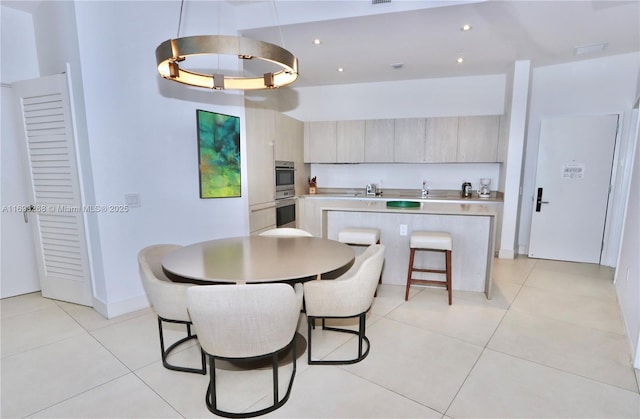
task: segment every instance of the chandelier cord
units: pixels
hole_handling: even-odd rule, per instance
[[[176,38],[178,38],[180,37],[180,33],[182,18],[184,2],[184,0],[181,0],[181,4],[180,9],[178,26]]]
[[[282,29],[280,24],[279,19],[278,11],[276,5],[275,0],[272,0],[272,3],[274,10],[276,18],[276,24],[278,27],[279,32],[281,40],[281,46],[286,49]]]

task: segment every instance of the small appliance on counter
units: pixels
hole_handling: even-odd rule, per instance
[[[472,196],[472,189],[471,191],[472,186],[470,182],[463,182],[461,188],[461,197],[464,198],[471,198]]]
[[[489,186],[491,183],[491,179],[487,178],[481,178],[480,181],[480,187],[478,191],[478,194],[480,198],[489,198],[491,192]]]
[[[366,195],[369,196],[376,196],[377,194],[377,188],[375,184],[367,184],[366,187]]]

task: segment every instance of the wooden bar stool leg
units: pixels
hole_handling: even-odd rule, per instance
[[[452,305],[452,265],[451,261],[452,257],[452,251],[450,250],[446,250],[446,282],[448,293],[448,299],[449,305]]]
[[[410,251],[410,255],[408,269],[407,281],[406,285],[405,302],[406,300],[407,302],[409,293],[411,282],[413,266],[415,253],[415,249],[411,247]]]

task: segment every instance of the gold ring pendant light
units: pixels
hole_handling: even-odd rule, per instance
[[[239,90],[249,90],[270,89],[286,86],[294,82],[298,76],[298,62],[296,57],[284,48],[267,42],[255,40],[249,38],[226,35],[199,35],[166,40],[156,48],[156,56],[158,71],[163,78],[192,86],[220,90],[230,89]],[[235,55],[240,59],[257,59],[266,61],[281,67],[279,71],[271,73],[266,73],[261,77],[234,77],[221,74],[205,74],[180,68],[180,63],[185,61],[189,57],[199,55],[213,55]]]

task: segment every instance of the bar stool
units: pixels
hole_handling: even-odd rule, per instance
[[[376,228],[346,228],[338,232],[338,241],[349,245],[362,246],[367,246],[375,244],[380,244],[380,230]],[[381,285],[381,275],[378,282]],[[374,296],[377,296],[377,290],[376,292]]]
[[[445,287],[448,291],[448,301],[450,306],[452,302],[451,267],[452,242],[451,235],[446,232],[414,231],[410,237],[410,254],[406,288],[405,301],[408,299],[410,284],[433,285]],[[445,252],[446,266],[444,270],[418,268],[414,267],[414,257],[417,250],[422,251]],[[416,279],[412,278],[413,272],[437,273],[446,275],[446,280],[442,281],[434,280]]]

